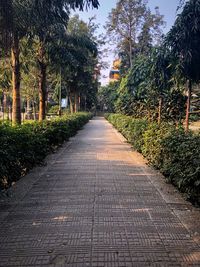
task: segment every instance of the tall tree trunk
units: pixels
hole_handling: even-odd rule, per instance
[[[81,95],[79,93],[78,100],[78,111],[82,110],[81,109]]]
[[[158,115],[158,123],[160,126],[161,120],[162,108],[163,100],[161,96],[159,99]]]
[[[21,112],[20,93],[20,62],[19,57],[20,53],[19,46],[19,39],[17,35],[16,34],[13,36],[11,52],[12,68],[12,84],[13,90],[12,95],[13,95],[12,114],[12,118],[13,124],[21,124]]]
[[[36,111],[35,100],[34,98],[32,102],[33,108],[33,117],[35,121],[36,119]]]
[[[189,125],[190,111],[191,96],[192,90],[192,84],[191,80],[188,80],[187,83],[186,87],[187,86],[188,97],[187,100],[186,113],[185,128],[185,129],[187,133],[189,129]]]
[[[45,119],[46,115],[46,93],[47,95],[46,86],[46,71],[47,67],[45,61],[45,50],[44,45],[42,42],[41,44],[38,55],[39,69],[39,121],[43,121]]]
[[[74,105],[74,109],[75,113],[79,111],[79,104],[80,106],[79,101],[79,93],[77,92],[75,92],[75,98],[74,103],[75,101]]]
[[[62,72],[60,67],[60,81],[59,96],[59,108],[58,115],[61,116],[62,114]]]
[[[74,112],[74,106],[73,95],[74,97],[73,92],[70,92],[69,96],[70,106],[70,111],[72,115]]]
[[[12,106],[10,104],[9,106],[8,115],[9,113],[8,118],[12,123]]]
[[[85,98],[84,101],[85,99],[84,104],[84,109],[86,112],[87,108],[87,98],[85,94]]]
[[[28,96],[27,101],[27,110],[26,111],[27,119],[30,120],[32,119],[32,109],[31,104],[31,100]]]
[[[130,39],[130,41],[129,41],[129,61],[130,61],[130,68],[132,68],[133,63],[132,63],[132,40]],[[130,37],[131,38],[131,37]]]
[[[4,120],[6,112],[7,112],[7,96],[6,92],[3,92],[3,120]]]

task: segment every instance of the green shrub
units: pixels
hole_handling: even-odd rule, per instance
[[[195,203],[200,204],[200,135],[191,132],[187,133],[181,128],[176,129],[175,127],[166,123],[159,125],[156,123],[149,123],[144,119],[135,119],[129,116],[118,114],[106,114],[106,118],[124,135],[137,151],[141,152],[148,159],[149,163],[161,171],[169,182],[173,183],[180,191],[186,193],[188,199]]]
[[[126,135],[128,136],[128,140],[133,146],[137,151],[142,152],[142,148],[144,144],[144,140],[143,135],[147,128],[148,124],[146,119],[134,119],[132,118],[128,127],[128,132],[130,132]]]
[[[143,140],[142,153],[148,160],[153,166],[159,169],[162,164],[162,155],[161,157],[163,147],[162,146],[162,141],[165,137],[169,135],[170,133],[174,128],[175,127],[165,123],[158,125],[157,123],[153,122],[154,123],[149,123],[147,128],[145,132],[143,134]]]
[[[59,109],[59,105],[53,105],[55,106],[50,106],[48,109],[48,113],[58,114]]]
[[[116,127],[133,146],[134,148],[140,152],[142,152],[141,151],[143,144],[143,134],[147,127],[147,123],[146,119],[134,119],[133,117],[124,115],[116,114],[106,114],[106,119],[112,123],[114,127]]]
[[[47,154],[56,146],[61,144],[72,136],[91,118],[91,114],[87,113],[76,113],[78,114],[68,115],[48,121],[40,122],[28,122],[23,125],[14,127],[8,124],[0,124],[0,188],[5,188],[9,187],[12,183],[16,181],[22,176],[26,174],[31,168],[37,164],[41,163]]]
[[[50,106],[48,110],[48,114],[54,114],[58,115],[60,106],[58,105],[53,105],[55,106]],[[62,108],[62,114],[68,114],[69,116],[70,112],[69,108]]]
[[[180,129],[178,130],[171,131],[171,133],[162,140],[162,152],[161,157],[163,162],[161,168],[161,170],[170,182],[177,186],[180,191],[186,193],[189,199],[193,202],[200,203],[200,135],[195,134],[191,132],[187,133]]]

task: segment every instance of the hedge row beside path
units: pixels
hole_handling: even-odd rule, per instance
[[[11,184],[27,173],[34,166],[41,163],[47,155],[49,153],[57,146],[61,144],[75,134],[91,117],[91,113],[77,113],[72,115],[66,115],[62,117],[48,121],[40,122],[26,123],[20,126],[13,127],[7,124],[0,124],[0,189],[8,188]]]
[[[135,149],[143,154],[153,166],[160,170],[165,176],[167,181],[175,185],[181,192],[185,193],[188,199],[195,204],[200,204],[200,135],[192,132],[185,133],[182,127],[178,129],[171,125],[164,123],[160,125],[156,123],[149,123],[144,119],[134,119],[133,117],[117,114],[106,114],[105,116],[108,121],[123,134],[126,139],[132,144]]]

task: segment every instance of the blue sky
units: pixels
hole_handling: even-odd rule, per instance
[[[176,11],[179,1],[180,0],[150,0],[148,1],[148,5],[153,11],[156,6],[158,6],[160,10],[160,14],[164,15],[164,19],[166,23],[166,27],[163,29],[164,33],[167,33],[170,29],[174,22],[176,17]],[[103,26],[104,26],[107,19],[108,15],[112,8],[114,8],[118,0],[99,0],[100,4],[100,6],[98,10],[95,9],[82,12],[77,12],[84,21],[88,21],[88,17],[89,18],[95,15],[96,15],[96,22],[100,24],[99,30],[99,34],[100,33],[104,32]],[[103,77],[104,76],[108,76],[110,70],[106,70],[102,72]],[[114,55],[108,58],[109,65],[112,62]],[[107,81],[107,79],[102,79],[101,81],[104,85]]]
[[[148,6],[153,10],[157,5],[160,9],[160,13],[165,16],[165,21],[167,22],[167,26],[165,30],[164,29],[165,32],[169,30],[173,24],[175,20],[176,15],[176,11],[178,4],[179,0],[149,0]],[[89,17],[96,15],[97,19],[97,22],[101,24],[102,25],[104,25],[107,19],[108,15],[112,8],[114,8],[117,2],[117,0],[99,0],[100,4],[100,6],[98,10],[95,9],[82,12],[79,12],[80,16],[82,19],[87,21]]]

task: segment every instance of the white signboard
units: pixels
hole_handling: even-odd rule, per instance
[[[67,98],[65,98],[61,100],[61,106],[62,108],[66,108],[67,106]]]

